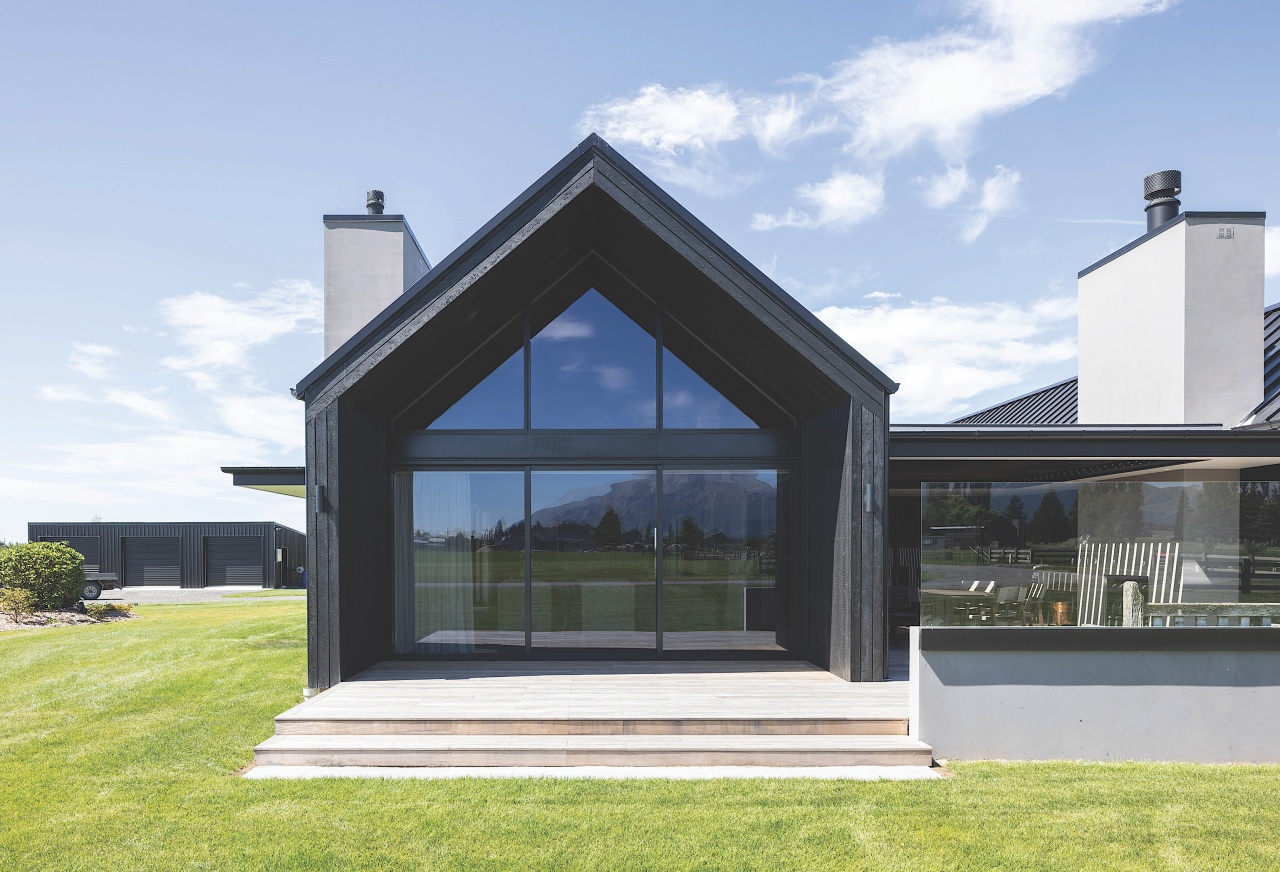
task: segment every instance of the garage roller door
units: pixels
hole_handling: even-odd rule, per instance
[[[210,537],[205,540],[206,584],[211,586],[230,585],[249,585],[262,586],[264,582],[263,541],[261,537]]]
[[[100,539],[96,537],[67,537],[45,536],[41,541],[64,542],[84,556],[84,572],[89,573],[100,573]]]
[[[179,539],[175,537],[137,537],[123,539],[124,557],[124,582],[126,586],[147,585],[180,585],[181,579],[179,549]]]

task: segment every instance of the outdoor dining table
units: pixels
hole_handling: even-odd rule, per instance
[[[934,623],[946,624],[948,612],[963,612],[967,616],[975,609],[980,609],[986,603],[994,603],[995,594],[965,589],[921,589],[922,619],[926,617],[932,618]]]

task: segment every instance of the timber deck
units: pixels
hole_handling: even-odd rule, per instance
[[[780,766],[930,765],[932,749],[907,737],[907,682],[850,683],[810,664],[790,661],[756,662],[570,662],[472,663],[384,662],[276,717],[276,735],[254,750],[259,765],[345,766]]]

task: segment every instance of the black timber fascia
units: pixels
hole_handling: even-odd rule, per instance
[[[305,467],[221,467],[221,471],[233,476],[233,486],[248,487],[266,485],[288,485],[305,486]]]
[[[1155,459],[1266,458],[1280,457],[1280,431],[1227,430],[1207,426],[1202,428],[1066,427],[1003,428],[988,426],[982,428],[934,426],[915,428],[893,427],[890,434],[889,457],[895,459],[1011,459],[1044,458]]]
[[[1172,219],[1125,245],[1103,258],[1079,271],[1077,278],[1081,278],[1139,246],[1150,239],[1186,220],[1225,221],[1240,221],[1265,220],[1267,212],[1213,211],[1189,211],[1180,213]]]
[[[887,393],[893,393],[899,386],[837,335],[616,152],[596,134],[592,134],[369,323],[299,382],[293,393],[297,398],[307,400],[317,396],[317,390],[331,385],[375,347],[413,319],[414,314],[435,300],[506,242],[546,206],[563,197],[575,177],[588,173],[580,179],[581,187],[600,186],[616,198],[618,188],[613,185],[601,186],[594,176],[599,163],[611,166],[677,220],[685,236],[695,237],[731,263],[828,347]]]

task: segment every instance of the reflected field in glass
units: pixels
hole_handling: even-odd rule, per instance
[[[408,511],[409,523],[400,525],[401,554],[409,562],[408,589],[399,591],[397,649],[402,653],[466,654],[524,647],[524,477],[522,472],[425,471],[398,475],[398,503]]]
[[[531,516],[532,644],[536,647],[562,647],[656,649],[657,564],[653,546],[656,515],[656,474],[652,471],[533,472],[531,479]]]
[[[663,472],[663,509],[667,524],[663,541],[663,650],[777,650],[775,602],[777,565],[778,472],[771,470],[677,470]]]

